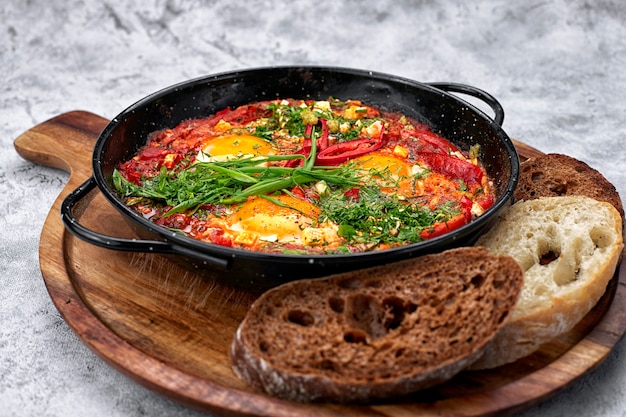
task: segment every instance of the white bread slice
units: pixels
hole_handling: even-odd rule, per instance
[[[488,248],[491,252],[511,256],[520,264],[525,273],[522,294],[507,324],[488,345],[482,357],[472,365],[472,369],[492,368],[511,362],[528,355],[539,349],[542,344],[571,329],[588,313],[604,293],[608,282],[614,274],[623,249],[622,222],[620,214],[611,204],[583,196],[556,196],[516,202],[492,229],[478,240],[477,245]]]
[[[447,380],[465,368],[480,355],[481,350],[505,322],[518,297],[522,286],[523,274],[518,264],[510,257],[491,255],[485,248],[467,247],[396,263],[317,279],[293,281],[270,290],[256,300],[238,329],[231,346],[230,356],[234,372],[249,384],[270,394],[291,400],[304,401],[360,402],[401,396]]]

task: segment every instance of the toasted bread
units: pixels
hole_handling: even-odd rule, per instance
[[[600,201],[610,202],[618,211],[623,220],[624,216],[624,208],[620,197],[614,185],[609,182],[601,173],[584,162],[563,154],[550,153],[542,155],[525,161],[521,164],[519,181],[514,194],[514,200],[530,200],[542,197],[547,197],[571,195],[584,195]]]
[[[401,396],[449,379],[472,363],[481,353],[485,345],[504,324],[517,300],[522,284],[522,270],[511,257],[489,254],[485,248],[469,247],[450,250],[397,263],[321,278],[296,281],[279,286],[265,293],[254,303],[239,327],[231,346],[230,356],[234,372],[249,384],[270,394],[290,400],[305,401],[360,402]]]
[[[518,201],[503,215],[495,226],[478,240],[477,245],[487,248],[490,252],[511,256],[519,263],[524,271],[524,284],[521,296],[508,322],[489,344],[482,357],[472,365],[472,369],[492,368],[511,362],[528,355],[539,349],[542,344],[571,329],[590,311],[604,293],[608,282],[613,276],[623,248],[622,218],[612,204],[583,196],[563,196],[559,197],[543,197],[526,201]]]

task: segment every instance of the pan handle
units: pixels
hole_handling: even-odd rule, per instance
[[[93,175],[65,198],[61,207],[61,217],[66,229],[79,238],[87,242],[97,246],[113,250],[135,252],[146,252],[171,254],[188,256],[200,260],[203,264],[214,266],[226,271],[230,267],[230,261],[227,259],[223,259],[205,254],[190,248],[181,246],[167,241],[149,240],[130,239],[111,237],[91,230],[80,224],[73,214],[73,210],[74,206],[96,187],[96,182]]]
[[[495,97],[484,91],[475,87],[463,84],[442,82],[436,82],[434,83],[428,83],[428,85],[446,92],[451,92],[469,95],[486,103],[491,108],[495,115],[493,119],[498,125],[502,126],[504,119],[504,109]]]

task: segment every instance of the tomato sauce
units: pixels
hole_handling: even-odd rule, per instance
[[[114,173],[114,183],[121,198],[135,211],[159,225],[169,228],[192,238],[219,245],[266,252],[296,253],[349,253],[385,249],[430,239],[461,227],[480,215],[494,203],[492,182],[478,161],[476,146],[467,154],[423,124],[401,114],[385,112],[356,100],[343,101],[331,98],[323,101],[286,99],[252,103],[233,109],[225,109],[209,117],[184,121],[175,127],[153,132],[134,157],[120,164]]]

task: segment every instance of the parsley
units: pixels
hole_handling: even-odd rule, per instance
[[[271,142],[273,138],[273,130],[267,125],[258,125],[260,126],[256,126],[253,132],[250,132],[254,135],[269,142]]]
[[[420,242],[420,233],[423,229],[431,226],[438,221],[444,221],[456,214],[456,210],[445,205],[438,210],[434,211],[420,205],[399,201],[397,196],[383,193],[376,187],[362,187],[357,199],[346,197],[340,192],[336,191],[320,202],[323,216],[339,225],[338,234],[353,244],[362,244],[373,245],[382,243],[391,244]]]
[[[324,118],[328,121],[329,129],[335,138],[336,142],[342,142],[354,140],[360,137],[362,129],[366,128],[382,118],[370,118],[348,119],[332,111],[323,111],[313,107],[314,104],[307,106],[300,107],[282,103],[270,103],[267,108],[272,111],[272,116],[268,119],[265,129],[256,128],[255,135],[266,138],[266,136],[261,136],[266,131],[286,130],[290,136],[303,136],[307,125],[316,125],[319,118]],[[331,99],[332,105],[340,109],[346,106],[339,101]],[[367,112],[366,107],[355,111],[357,113]],[[271,136],[266,140],[272,140]]]
[[[276,126],[277,129],[284,129],[288,131],[289,135],[294,136],[303,136],[305,131],[306,126],[301,116],[302,109],[285,104],[279,103],[271,103],[267,108],[272,111],[272,115],[269,119],[268,124],[271,126]]]

